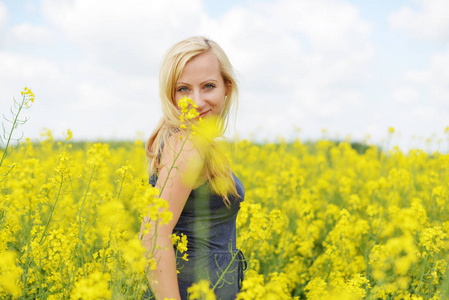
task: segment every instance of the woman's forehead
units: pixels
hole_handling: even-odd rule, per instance
[[[205,53],[198,55],[188,62],[186,64],[177,82],[181,82],[185,80],[191,80],[197,78],[210,77],[216,80],[221,77],[221,72],[219,62],[215,55],[210,52],[205,52]]]

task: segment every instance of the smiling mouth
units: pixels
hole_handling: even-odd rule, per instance
[[[209,109],[208,111],[206,111],[200,114],[199,116],[200,118],[204,118],[210,111]]]

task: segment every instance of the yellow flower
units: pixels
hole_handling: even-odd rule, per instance
[[[156,221],[161,225],[170,223],[169,222],[173,216],[172,212],[168,209],[169,207],[168,201],[165,200],[159,197],[154,197],[153,199],[152,197],[152,201],[150,204],[147,208],[147,214],[152,221]]]
[[[189,295],[189,299],[196,300],[215,300],[216,298],[215,294],[214,293],[210,287],[209,282],[206,280],[202,280],[197,283],[195,283],[190,287],[187,290],[187,291]]]
[[[181,236],[178,236],[178,235],[174,233],[171,237],[173,245],[175,245],[178,252],[183,253],[187,251],[188,250],[187,245],[188,243],[187,236],[182,233],[181,232]],[[187,258],[187,254],[185,254],[184,257]],[[186,260],[188,259],[184,259]]]
[[[25,87],[23,91],[21,93],[22,96],[24,96],[24,99],[28,99],[30,101],[34,103],[34,100],[35,96],[33,92],[27,87]],[[29,105],[27,105],[28,101],[25,101],[25,105],[27,106]]]
[[[182,257],[183,260],[188,261],[189,259],[188,260],[188,255],[186,252]]]
[[[145,256],[146,249],[142,245],[141,241],[136,237],[126,242],[126,243],[121,250],[122,256],[127,264],[130,271],[139,272],[143,273],[148,262]]]
[[[72,139],[73,135],[72,131],[69,129],[68,128],[67,133],[66,141],[68,141]]]
[[[104,273],[98,271],[94,271],[94,272],[88,275],[87,278],[83,278],[76,282],[74,287],[70,295],[70,299],[94,300],[97,299],[111,299],[111,292],[109,288],[109,284],[110,274]]]
[[[242,284],[242,291],[237,295],[237,299],[242,300],[262,299],[265,295],[265,289],[264,278],[263,274],[258,274],[255,270],[250,270],[245,274],[245,278]]]
[[[5,291],[7,296],[9,294],[16,298],[21,297],[22,293],[21,285],[19,281],[22,274],[22,269],[16,265],[16,261],[17,257],[16,253],[12,251],[7,251],[0,254],[0,295],[2,295]]]
[[[188,112],[185,116],[186,119],[190,120],[195,118],[200,115],[199,114],[196,110],[197,109],[193,108],[188,111]]]
[[[172,242],[173,246],[174,244],[175,246],[180,239],[180,235],[179,237],[176,233],[173,233],[171,237]]]
[[[307,298],[313,300],[325,299],[329,297],[329,293],[327,289],[327,284],[322,278],[318,277],[310,281],[305,288],[307,292]]]
[[[191,128],[192,124],[192,120],[199,116],[199,114],[196,110],[197,106],[193,100],[185,96],[178,100],[178,107],[181,108],[181,114],[179,118],[181,123],[183,123],[187,120],[189,122],[189,126],[194,132],[194,128]],[[182,129],[186,128],[186,124],[182,124]]]
[[[349,143],[324,140],[304,145],[300,140],[258,144],[248,140],[241,140],[236,143],[216,143],[216,124],[220,122],[209,117],[204,120],[188,120],[185,116],[194,105],[185,99],[183,136],[188,136],[189,129],[198,132],[192,141],[205,154],[210,154],[210,162],[232,169],[245,187],[245,200],[240,203],[231,198],[231,213],[239,206],[236,247],[244,252],[248,266],[238,299],[282,299],[286,298],[335,299],[443,299],[447,286],[448,257],[449,253],[447,207],[449,188],[447,184],[449,157],[446,153],[429,154],[419,148],[405,153],[398,149],[385,153],[373,145],[357,153]],[[76,145],[73,149],[55,141],[50,131],[46,131],[40,141],[28,140],[7,156],[0,170],[10,174],[0,180],[0,299],[23,298],[22,291],[27,291],[27,297],[42,299],[83,298],[129,299],[140,298],[147,288],[146,276],[157,269],[158,258],[142,248],[139,239],[139,226],[145,216],[142,232],[147,235],[155,230],[148,227],[168,222],[173,216],[165,200],[158,199],[159,190],[150,186],[144,164],[145,152],[144,142],[121,144]],[[180,259],[189,259],[187,238],[181,235],[172,238]],[[221,193],[227,192],[224,178],[216,175],[207,181]],[[202,288],[197,285],[195,297],[207,297],[208,282]],[[27,87],[22,93],[25,98],[33,95]],[[202,164],[192,163],[192,167],[201,168]]]

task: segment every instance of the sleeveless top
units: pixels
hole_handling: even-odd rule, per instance
[[[216,285],[214,291],[218,299],[226,300],[235,299],[237,294],[240,290],[243,277],[243,271],[246,267],[246,262],[242,252],[236,248],[236,217],[244,197],[244,188],[240,180],[233,174],[234,179],[239,197],[229,196],[231,205],[229,209],[224,203],[222,197],[211,192],[207,182],[192,191],[189,196],[177,223],[174,228],[173,233],[186,235],[188,240],[187,247],[188,261],[181,259],[182,254],[177,255],[178,282],[181,299],[188,299],[187,288],[200,280],[205,279],[209,281],[211,288]],[[149,287],[143,299],[155,299]],[[154,187],[158,178],[154,174],[150,179],[150,184]]]

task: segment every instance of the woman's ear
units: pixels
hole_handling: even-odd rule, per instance
[[[232,87],[231,84],[231,82],[230,81],[226,81],[225,86],[225,96],[227,96]]]

